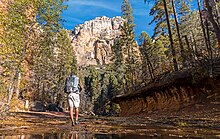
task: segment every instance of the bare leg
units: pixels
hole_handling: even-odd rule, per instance
[[[78,121],[78,119],[79,109],[77,108],[75,108],[75,120]]]
[[[72,121],[73,122],[74,122],[73,113],[73,108],[70,107],[70,109],[69,107],[70,111],[69,115],[70,113],[70,117]]]

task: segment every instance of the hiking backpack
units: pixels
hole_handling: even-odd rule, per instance
[[[74,75],[67,77],[66,80],[64,88],[64,92],[68,94],[72,92],[76,92],[80,89],[78,89],[79,82],[79,78]]]

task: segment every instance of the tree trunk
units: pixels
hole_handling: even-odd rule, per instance
[[[209,5],[209,0],[204,0],[206,9],[207,9],[208,17],[209,21],[211,22],[214,29],[215,34],[217,39],[219,48],[220,48],[220,29],[218,25],[214,19],[212,7]]]
[[[176,52],[173,45],[174,44],[173,41],[171,29],[169,20],[169,16],[166,3],[166,0],[163,0],[165,13],[166,14],[166,18],[168,27],[168,31],[169,35],[170,43],[172,54],[173,60],[174,70],[177,71],[178,71],[178,66],[176,58]]]
[[[192,37],[194,45],[194,50],[195,54],[194,52],[195,58],[196,61],[198,58],[198,54],[197,43],[196,42],[194,33],[191,31],[192,35]]]
[[[215,7],[217,18],[216,16],[217,20],[216,22],[218,23],[219,26],[220,22],[220,15],[219,17],[220,13],[220,7],[218,3],[220,2],[217,0],[213,0],[214,4],[215,2]]]
[[[20,88],[21,74],[20,72],[16,73],[18,74],[17,77],[18,79],[17,80],[16,91],[15,89],[16,96],[18,99],[20,90],[19,88]]]
[[[211,60],[210,63],[211,65],[210,70],[210,74],[212,78],[212,76],[213,72],[212,74],[213,68],[213,56],[211,44],[210,39],[209,26],[207,19],[206,20],[205,22],[207,34],[208,39],[207,37],[209,46],[210,60]]]
[[[196,58],[196,53],[193,45],[194,43],[192,36],[190,38],[190,42],[188,42],[192,44],[191,47],[192,52],[193,62],[195,62]]]
[[[187,46],[189,54],[190,60],[192,60],[192,49],[190,47],[189,41],[187,36],[185,35],[184,37],[186,41]]]
[[[10,84],[8,90],[8,95],[7,104],[9,105],[11,101],[13,93],[14,87],[13,86],[13,82],[14,78],[13,80],[14,76],[15,75],[11,75],[10,79],[11,77],[10,82]]]
[[[153,81],[155,76],[154,77],[153,67],[149,59],[148,55],[146,55],[147,59],[147,61],[148,65],[147,63],[149,72],[150,73],[151,81]]]
[[[14,72],[15,72],[14,75],[13,74],[10,81],[10,85],[8,91],[8,98],[7,103],[10,104],[13,94],[14,88],[18,89],[20,84],[20,81],[21,77],[19,73],[20,73],[20,67],[24,59],[27,47],[30,39],[30,35],[32,31],[33,27],[35,23],[33,23],[30,27],[28,33],[26,37],[28,37],[23,39],[25,39],[24,46],[22,50],[21,56],[17,67]],[[16,81],[17,78],[17,84],[15,88],[14,85]]]
[[[205,21],[206,31],[208,44],[210,47],[211,48],[210,34],[209,29],[209,24],[207,20],[207,18]]]
[[[172,2],[172,7],[173,9],[175,22],[178,36],[178,38],[180,45],[181,53],[181,57],[183,58],[183,62],[184,64],[186,59],[185,55],[182,41],[181,37],[180,32],[178,21],[176,13],[175,5],[174,0],[170,1]]]
[[[204,27],[202,15],[200,7],[200,2],[201,1],[197,0],[198,7],[200,18],[201,27],[202,27],[203,34],[205,41],[206,46],[209,56],[210,56],[208,43],[205,31],[205,27]]]

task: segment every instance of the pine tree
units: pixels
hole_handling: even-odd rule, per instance
[[[121,85],[120,89],[124,91],[125,93],[126,91],[126,84],[125,75],[126,67],[124,59],[123,49],[122,45],[123,47],[123,43],[121,37],[122,36],[120,36],[115,39],[114,44],[112,47],[112,55],[113,53],[112,59],[113,63],[111,67],[113,72],[115,72],[117,77],[120,82],[119,82]]]
[[[101,86],[100,82],[101,78],[100,75],[101,75],[99,71],[100,70],[96,70],[95,67],[92,67],[88,70],[90,71],[89,75],[90,83],[89,81],[90,87],[91,100],[92,104],[98,103],[96,102],[99,100],[97,100],[101,93],[101,89],[100,91]]]
[[[37,4],[38,8],[37,20],[40,24],[41,33],[39,31],[38,41],[32,51],[33,55],[33,62],[31,67],[33,71],[34,75],[32,79],[33,81],[31,85],[35,91],[34,96],[38,99],[44,102],[53,102],[57,101],[58,95],[61,94],[63,90],[61,89],[65,79],[64,79],[70,72],[71,68],[76,67],[76,58],[75,60],[73,49],[70,42],[68,34],[63,30],[61,30],[61,16],[62,10],[67,7],[63,5],[63,1],[59,1],[53,0],[55,1],[41,2]],[[58,61],[62,59],[64,61]]]
[[[124,65],[125,69],[125,73],[126,73],[124,77],[125,83],[125,92],[131,91],[134,90],[135,85],[137,81],[137,76],[138,69],[135,67],[138,67],[140,60],[139,62],[138,46],[135,40],[134,28],[134,24],[132,12],[133,12],[129,2],[126,0],[123,2],[122,9],[122,15],[126,20],[123,25],[121,30],[122,34],[120,36],[121,47],[123,55]]]
[[[137,49],[137,45],[134,37],[134,33],[131,25],[126,22],[125,22],[122,28],[122,33],[121,37],[123,46],[122,44],[122,46],[125,64],[126,69],[125,70],[126,72],[125,77],[127,89],[129,89],[131,92],[134,88],[135,84],[135,67],[138,67],[138,60]]]
[[[172,58],[174,70],[177,71],[178,69],[177,56],[176,51],[174,45],[173,35],[171,29],[170,15],[171,15],[170,11],[171,11],[169,6],[167,6],[166,0],[157,0],[156,2],[155,0],[155,5],[151,8],[150,15],[154,15],[154,19],[150,22],[150,24],[154,22],[158,23],[157,24],[154,30],[154,37],[155,37],[161,34],[162,35],[164,35],[168,33],[169,37],[170,44],[169,44],[170,46]],[[166,20],[166,24],[165,22]],[[145,1],[146,3],[146,0]]]
[[[130,24],[134,24],[134,18],[132,14],[133,14],[133,10],[128,0],[123,0],[123,3],[121,8],[122,12],[122,17],[127,20],[128,23]]]
[[[179,25],[177,17],[176,9],[175,5],[174,0],[171,0],[173,12],[175,21],[175,23],[177,31],[178,39],[181,51],[179,52],[181,52],[181,56],[183,60],[183,62],[184,64],[186,59],[184,50],[182,41],[180,33]]]
[[[53,85],[52,91],[54,96],[51,101],[54,103],[60,102],[58,103],[62,104],[67,101],[66,100],[63,89],[64,87],[64,83],[67,76],[69,76],[72,70],[75,70],[75,73],[77,73],[78,65],[77,67],[77,62],[75,54],[71,45],[71,41],[67,31],[62,29],[57,35],[56,43],[55,45],[54,52],[55,58],[52,78],[53,82],[52,87]]]
[[[159,39],[153,41],[150,37],[146,32],[142,32],[140,36],[140,50],[142,55],[142,59],[143,65],[142,63],[143,69],[143,75],[142,77],[145,83],[147,83],[150,81],[154,80],[154,78],[162,73],[167,71],[166,66],[167,68],[167,59],[166,52],[167,50]],[[147,71],[150,75],[150,77],[148,76],[147,75]]]
[[[114,70],[118,75],[117,76],[119,80],[120,82],[121,80],[121,88],[126,94],[129,90],[129,89],[133,88],[135,83],[134,84],[135,72],[135,65],[136,59],[134,47],[138,47],[137,46],[135,39],[134,31],[133,26],[134,28],[133,20],[132,9],[128,0],[124,0],[123,2],[122,9],[122,15],[125,20],[122,27],[121,28],[121,35],[116,38],[113,46],[112,47],[113,56],[112,58]]]
[[[152,41],[150,37],[146,32],[142,32],[139,38],[140,38],[140,50],[142,54],[142,60],[143,64],[142,62],[143,69],[142,72],[143,70],[143,75],[142,77],[144,82],[146,79],[147,71],[148,71],[150,75],[151,81],[154,80],[155,76],[154,73],[154,69],[152,63],[151,63],[149,55],[151,55],[148,53],[151,53],[151,46],[153,45]]]

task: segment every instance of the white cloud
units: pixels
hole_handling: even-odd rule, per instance
[[[81,6],[88,6],[97,7],[110,10],[116,12],[120,12],[120,2],[118,6],[117,4],[110,1],[110,4],[108,1],[108,3],[106,2],[104,3],[99,0],[97,1],[92,0],[94,1],[80,0],[69,0],[68,3],[69,6],[74,6],[72,7]]]

